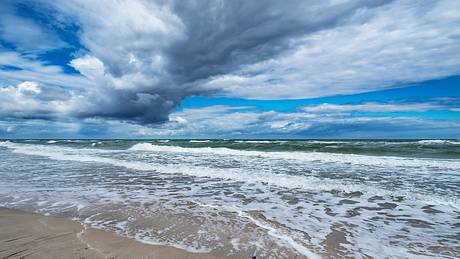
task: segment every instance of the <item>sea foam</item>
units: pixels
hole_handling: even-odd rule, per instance
[[[270,158],[277,159],[282,159],[301,160],[307,162],[321,161],[327,163],[337,163],[379,166],[402,167],[424,167],[455,170],[460,169],[460,161],[444,159],[416,158],[404,157],[382,156],[376,156],[349,154],[343,154],[320,152],[278,152],[262,151],[240,150],[225,148],[215,148],[207,147],[193,148],[174,146],[160,145],[156,145],[149,143],[139,143],[132,146],[129,150],[134,151],[170,152],[182,153],[205,154],[239,156],[249,156]]]

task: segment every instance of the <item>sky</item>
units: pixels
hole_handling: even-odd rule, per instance
[[[34,0],[1,0],[0,5],[0,138],[312,138],[460,138],[460,1],[454,0],[320,0],[253,1],[239,0],[197,0],[193,1],[165,0],[80,0],[58,1]]]

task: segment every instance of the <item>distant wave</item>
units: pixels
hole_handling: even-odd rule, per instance
[[[460,161],[456,160],[429,159],[427,158],[411,158],[388,156],[376,156],[349,154],[344,154],[320,152],[281,152],[259,151],[239,150],[227,148],[213,148],[209,147],[193,148],[174,146],[155,145],[150,143],[137,143],[128,150],[135,151],[170,152],[180,153],[201,154],[229,155],[236,156],[249,156],[262,157],[276,159],[290,159],[311,162],[319,161],[329,163],[336,163],[362,165],[377,166],[404,167],[421,167],[445,169],[460,169]]]
[[[233,142],[238,143],[249,143],[264,144],[275,143],[279,143],[282,141],[278,141],[262,140],[237,140]]]
[[[444,140],[421,140],[417,142],[420,144],[447,144],[460,145],[460,141]]]

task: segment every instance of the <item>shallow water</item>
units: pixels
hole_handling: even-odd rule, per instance
[[[254,253],[263,258],[321,257],[326,256],[340,258],[346,255],[359,258],[372,257],[378,258],[393,257],[412,258],[435,257],[460,258],[460,141],[452,140],[376,141],[362,141],[212,140],[164,140],[154,141],[98,140],[24,140],[0,142],[0,205],[69,217],[92,226],[109,229],[145,242],[171,245],[193,251],[204,251],[241,257]]]

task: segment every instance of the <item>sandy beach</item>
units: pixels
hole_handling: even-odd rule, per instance
[[[58,258],[94,259],[105,258],[166,258],[211,259],[222,258],[210,254],[194,253],[190,253],[173,247],[150,245],[145,244],[129,239],[121,237],[109,232],[91,228],[86,228],[82,225],[76,222],[63,218],[47,216],[13,209],[4,208],[0,208],[0,258],[41,258],[45,259]]]

